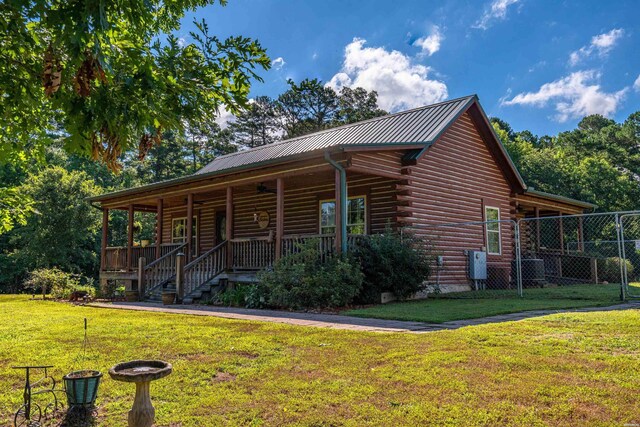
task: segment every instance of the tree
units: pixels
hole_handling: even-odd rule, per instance
[[[385,115],[388,113],[377,106],[377,91],[368,92],[362,88],[357,88],[353,89],[345,86],[341,89],[339,97],[339,109],[336,116],[337,121],[340,125],[345,124],[353,123]]]
[[[216,0],[180,0],[169,2],[134,0],[123,2],[99,0],[82,0],[74,2],[52,2],[44,0],[9,0],[0,3],[0,155],[0,162],[24,162],[32,156],[42,160],[46,147],[61,138],[65,150],[103,161],[111,170],[119,170],[121,155],[136,149],[142,158],[167,133],[184,135],[186,125],[206,122],[222,104],[233,113],[246,106],[251,80],[261,81],[256,70],[270,68],[270,61],[259,42],[240,36],[230,37],[223,41],[210,34],[206,22],[196,22],[197,31],[190,32],[192,42],[184,43],[171,33],[180,29],[180,22],[186,11],[212,3]],[[1,231],[11,227],[15,212],[27,210],[27,206],[13,206],[9,190],[0,192],[0,215],[5,225]]]
[[[600,211],[635,210],[640,208],[640,127],[638,123],[639,113],[634,113],[622,124],[598,115],[588,116],[581,120],[576,129],[553,136],[537,137],[528,131],[514,132],[508,124],[498,119],[492,119],[493,126],[528,185],[541,190],[595,203]]]
[[[16,231],[15,245],[17,249],[13,255],[22,259],[22,264],[28,266],[29,270],[44,267],[57,267],[68,272],[76,272],[93,273],[97,272],[99,246],[98,231],[100,223],[100,212],[87,202],[86,198],[97,195],[100,191],[84,172],[69,172],[59,167],[50,167],[31,177],[29,181],[21,187],[21,191],[34,199],[34,212],[27,220],[26,225]]]
[[[24,151],[38,151],[49,142],[47,131],[60,131],[68,150],[91,155],[106,162],[111,168],[117,168],[119,155],[136,147],[141,154],[146,153],[165,131],[182,133],[186,122],[198,122],[206,119],[223,104],[233,112],[246,105],[251,79],[261,80],[255,70],[269,68],[269,60],[259,42],[243,37],[230,37],[223,41],[210,34],[205,22],[196,22],[197,31],[190,33],[193,43],[183,43],[170,33],[178,30],[185,11],[209,4],[215,0],[181,0],[170,2],[82,0],[78,2],[61,2],[13,0],[0,3],[0,87],[3,93],[0,110],[0,155],[7,160]]]
[[[294,137],[326,129],[335,121],[339,106],[338,94],[332,88],[324,86],[319,79],[304,79],[298,84],[289,78],[288,83],[290,88],[278,97],[276,107],[285,139]]]
[[[247,107],[238,114],[235,120],[229,124],[229,128],[233,135],[235,144],[243,147],[252,148],[272,143],[280,139],[280,131],[276,115],[276,108],[272,99],[266,96],[259,96],[252,100]]]

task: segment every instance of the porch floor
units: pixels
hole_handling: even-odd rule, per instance
[[[193,305],[185,305],[165,306],[154,303],[142,302],[129,303],[125,302],[101,303],[90,303],[94,307],[159,312],[218,317],[232,319],[281,323],[299,326],[320,327],[345,330],[375,332],[397,332],[420,333],[457,329],[462,327],[519,320],[564,312],[582,312],[639,309],[640,303],[634,302],[614,305],[609,307],[597,307],[561,310],[540,310],[500,315],[477,319],[452,321],[439,324],[355,317],[340,315],[239,308]]]

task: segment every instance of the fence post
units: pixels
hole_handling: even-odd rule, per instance
[[[181,252],[176,255],[176,280],[175,278],[176,286],[176,297],[178,301],[181,301],[183,297],[184,279],[184,272],[185,254]]]
[[[615,225],[617,234],[618,248],[618,254],[620,274],[620,297],[623,302],[626,298],[625,291],[625,284],[623,266],[624,262],[623,257],[624,257],[623,252],[624,251],[622,239],[623,239],[623,233],[622,231],[620,217],[618,213],[615,214]]]
[[[145,290],[145,277],[146,257],[140,257],[138,261],[138,272],[137,276],[138,284],[138,291],[140,301],[144,300]]]
[[[516,254],[516,273],[517,277],[516,279],[518,296],[522,297],[523,295],[522,273],[521,264],[521,251],[520,232],[519,221],[514,221],[515,248]]]

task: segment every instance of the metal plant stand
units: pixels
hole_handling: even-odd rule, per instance
[[[150,395],[150,382],[164,377],[168,375],[172,372],[172,364],[163,361],[153,360],[136,360],[117,364],[109,370],[109,374],[114,380],[126,382],[132,382],[136,384],[136,392],[134,402],[131,410],[128,415],[128,423],[129,427],[152,427],[155,417],[155,410],[151,402]]]
[[[48,374],[48,369],[53,367],[52,365],[44,366],[17,366],[12,369],[25,369],[25,383],[23,395],[23,404],[16,412],[14,418],[14,427],[30,427],[41,426],[43,422],[50,420],[55,414],[59,407],[58,399],[55,393],[61,390],[56,389],[57,384],[54,378]],[[34,382],[31,382],[31,370],[44,370],[44,376]],[[47,396],[49,400],[45,401],[40,399],[40,403],[33,400],[37,396]]]

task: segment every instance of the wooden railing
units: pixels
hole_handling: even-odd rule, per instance
[[[160,287],[174,277],[176,272],[176,256],[183,251],[186,246],[186,242],[182,244],[174,245],[174,248],[156,260],[148,264],[144,268],[144,294],[148,295],[152,292]]]
[[[284,236],[282,240],[282,257],[287,256],[299,252],[301,246],[306,242],[310,240],[314,240],[317,241],[318,247],[318,251],[323,262],[335,252],[334,244],[335,238],[335,234],[318,234],[310,235],[306,234],[304,235],[294,235]]]
[[[118,271],[127,269],[127,259],[128,251],[127,247],[107,247],[105,255],[105,265],[101,266],[104,271]]]
[[[275,260],[275,242],[267,237],[259,237],[257,238],[239,238],[230,240],[232,260],[232,268],[245,269],[261,269],[272,265]]]
[[[102,266],[102,270],[107,271],[119,271],[127,269],[127,261],[128,249],[125,245],[124,247],[107,247],[105,257],[105,265]],[[139,264],[139,258],[144,257],[147,263],[153,262],[156,258],[156,245],[149,245],[144,247],[140,246],[136,246],[132,247],[132,252],[131,268],[136,269]],[[160,253],[161,257],[165,255],[182,244],[162,244]]]
[[[284,236],[282,240],[282,256],[286,256],[297,252],[302,244],[312,239],[318,241],[318,251],[323,262],[335,253],[335,234],[320,234],[310,235],[306,234],[304,235],[296,235]],[[366,235],[349,234],[347,240],[349,247],[353,247],[358,241],[367,237]]]
[[[226,241],[219,244],[213,248],[207,251],[185,266],[183,272],[183,289],[180,293],[185,296],[196,290],[199,286],[207,282],[225,270],[227,259],[227,243]]]

